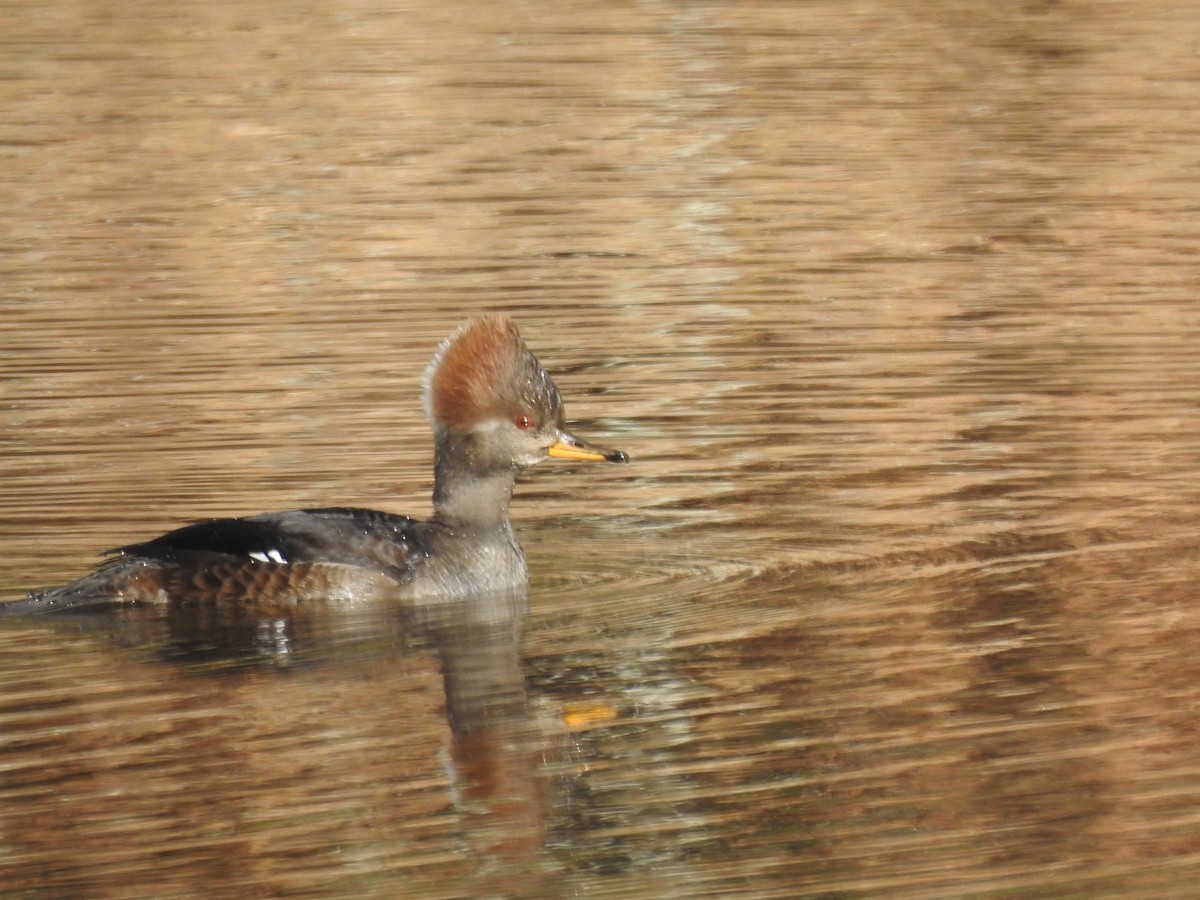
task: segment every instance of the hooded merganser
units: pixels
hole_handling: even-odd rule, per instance
[[[35,613],[102,603],[222,603],[284,605],[320,600],[344,602],[388,598],[407,600],[459,597],[481,591],[524,587],[527,577],[526,563],[509,518],[509,504],[518,472],[549,457],[591,461],[628,462],[624,452],[595,447],[566,432],[560,392],[507,317],[493,316],[467,321],[440,346],[424,376],[424,406],[435,436],[434,515],[424,521],[368,509],[342,508],[306,509],[197,522],[153,539],[107,551],[111,558],[81,580],[0,607],[6,613]]]

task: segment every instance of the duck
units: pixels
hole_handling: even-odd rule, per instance
[[[310,508],[198,521],[148,540],[105,551],[105,561],[83,578],[0,605],[0,614],[40,614],[108,604],[230,604],[244,606],[287,607],[305,603],[356,603],[461,599],[481,592],[523,590],[529,577],[525,558],[510,518],[510,503],[519,474],[548,459],[588,462],[628,463],[626,452],[596,446],[566,431],[563,399],[551,376],[525,344],[514,321],[503,314],[473,318],[456,329],[437,350],[423,377],[423,406],[434,435],[432,515],[424,520],[371,509],[344,507]]]

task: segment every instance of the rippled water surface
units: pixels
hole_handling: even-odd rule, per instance
[[[1200,615],[1195,524],[1200,506],[1200,164],[1200,8],[1193,3],[782,2],[173,4],[14,3],[0,9],[0,596],[78,577],[101,551],[202,517],[335,503],[425,514],[431,447],[419,400],[421,371],[439,340],[472,313],[508,311],[561,385],[579,433],[630,452],[630,467],[541,466],[524,479],[513,507],[534,574],[528,596],[420,610],[148,611],[0,623],[0,885],[26,897],[176,896],[937,898],[1200,896]]]

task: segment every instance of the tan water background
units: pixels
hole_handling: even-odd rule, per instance
[[[129,615],[0,623],[0,894],[43,898],[226,897],[935,898],[1200,896],[1200,615],[1196,523],[1200,507],[1200,4],[1179,2],[499,2],[0,3],[0,597],[78,577],[101,551],[204,517],[317,505],[359,505],[424,515],[432,448],[419,403],[421,371],[439,340],[472,313],[508,311],[559,383],[580,433],[632,455],[630,467],[540,466],[520,484],[514,510],[533,572],[528,608],[472,609],[402,628],[313,610],[289,619],[148,622]]]

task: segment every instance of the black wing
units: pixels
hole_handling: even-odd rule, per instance
[[[346,508],[296,510],[241,518],[214,519],[197,522],[148,541],[112,549],[106,554],[113,557],[89,575],[64,586],[30,594],[27,599],[0,604],[0,616],[36,614],[106,605],[119,598],[124,589],[151,571],[176,568],[193,571],[220,569],[219,563],[248,564],[257,563],[320,563],[355,567],[383,574],[397,582],[404,582],[429,554],[418,521],[373,510]]]
[[[171,563],[195,558],[198,553],[273,563],[320,562],[359,566],[384,571],[392,577],[400,579],[429,554],[416,521],[410,518],[373,510],[350,508],[319,508],[270,513],[244,518],[211,519],[194,523],[145,542],[114,548],[107,555],[148,559]]]

